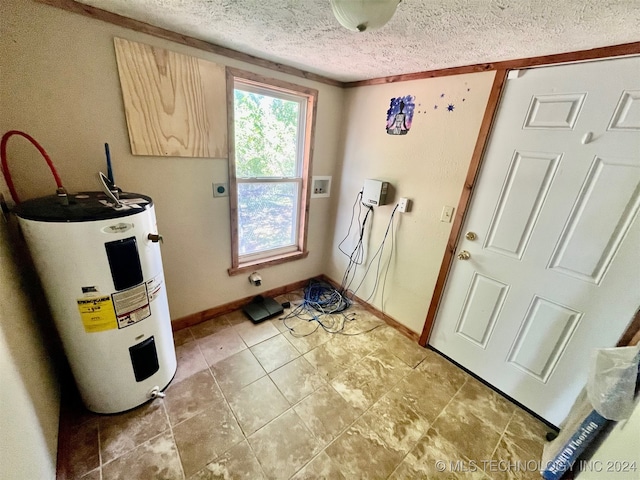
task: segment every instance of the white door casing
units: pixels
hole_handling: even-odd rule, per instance
[[[586,381],[590,354],[594,347],[614,346],[640,304],[640,223],[637,219],[640,206],[640,56],[531,69],[509,75],[456,252],[469,251],[470,259],[453,261],[429,344],[553,424],[559,425]],[[465,232],[475,232],[476,240],[464,238]]]

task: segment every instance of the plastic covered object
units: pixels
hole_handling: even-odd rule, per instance
[[[640,344],[632,347],[624,347],[597,349],[592,354],[592,360],[587,387],[588,398],[594,410],[607,419],[618,421],[626,419],[631,415],[634,405],[634,395],[638,373],[638,366],[640,359]]]

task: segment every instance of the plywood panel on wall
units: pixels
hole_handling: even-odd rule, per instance
[[[225,71],[224,67],[201,59],[114,37],[116,55],[132,152],[137,155],[227,158],[227,135]]]

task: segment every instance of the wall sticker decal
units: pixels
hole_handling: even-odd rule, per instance
[[[411,95],[407,95],[403,97],[397,97],[391,98],[389,108],[387,111],[387,117],[386,128],[387,134],[394,135],[406,135],[410,130],[415,108],[415,97]]]
[[[464,89],[456,89],[452,92],[442,92],[437,95],[433,104],[432,111],[439,111],[448,114],[457,112],[459,107],[461,107],[463,102],[465,102],[470,95],[471,90],[465,82]],[[420,110],[417,112],[427,114],[427,109]]]

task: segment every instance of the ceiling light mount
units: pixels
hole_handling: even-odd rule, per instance
[[[342,26],[350,30],[360,32],[368,31],[377,29],[383,26],[393,17],[397,6],[401,0],[330,0],[331,6],[335,17]]]

